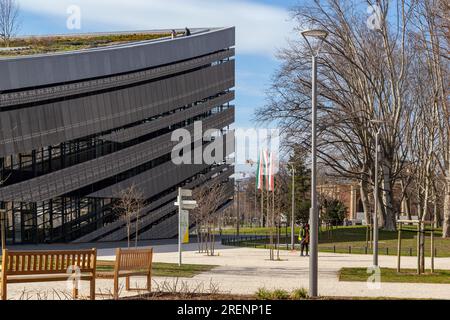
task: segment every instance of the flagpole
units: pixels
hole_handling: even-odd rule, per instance
[[[261,192],[261,225],[262,227],[266,226],[264,224],[264,201],[263,196],[264,198],[263,190],[261,189],[260,188]]]
[[[275,228],[276,227],[275,220],[275,187],[273,182],[272,189],[272,221],[273,219],[272,224]],[[273,256],[274,256],[274,251],[272,252]]]
[[[251,225],[253,229],[254,224],[254,220],[256,223],[257,213],[257,178],[255,175],[255,191],[254,208],[254,217],[253,217]]]
[[[264,188],[262,180],[263,173],[262,172],[262,162],[260,162],[264,160],[263,153],[262,149],[259,153],[257,165],[256,186],[257,191],[258,189],[261,190],[261,218],[260,216],[261,227],[264,227],[264,199]],[[255,209],[256,207],[256,196],[255,198]]]
[[[270,240],[270,248],[269,250],[270,260],[272,260],[272,244],[273,240],[272,233],[272,222],[270,210],[270,199],[269,190],[266,186],[267,206],[267,210],[269,230]]]

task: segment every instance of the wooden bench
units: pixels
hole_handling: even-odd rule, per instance
[[[96,249],[86,250],[56,251],[12,251],[5,249],[3,251],[1,277],[0,276],[2,301],[7,299],[7,283],[14,283],[48,282],[73,280],[73,289],[72,293],[74,298],[78,298],[78,281],[82,280],[90,282],[90,299],[95,301],[95,290],[96,264],[97,254]]]
[[[116,258],[114,267],[114,271],[108,272],[97,272],[97,278],[106,279],[114,279],[114,290],[113,295],[114,299],[119,299],[119,278],[126,278],[126,291],[137,290],[142,290],[140,289],[130,287],[130,276],[146,276],[147,280],[147,285],[146,290],[151,292],[151,275],[152,269],[153,249],[121,249],[119,247],[116,251]]]

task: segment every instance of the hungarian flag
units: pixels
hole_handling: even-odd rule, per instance
[[[270,191],[269,179],[267,178],[270,178],[269,172],[270,164],[270,154],[267,149],[265,149],[263,150],[264,168],[264,173],[263,173],[265,181],[266,189]]]
[[[264,184],[267,191],[274,191],[274,176],[276,161],[275,157],[275,153],[271,153],[266,149],[262,149],[258,157],[258,160],[256,170],[256,188],[260,190],[264,190]]]
[[[262,190],[263,190],[264,176],[264,157],[263,152],[262,150],[258,156],[258,160],[256,168],[256,183],[257,189]]]
[[[275,158],[275,154],[274,152],[270,152],[268,158],[269,158],[267,180],[268,182],[268,190],[270,191],[274,191],[275,187],[274,175],[275,169],[276,160]]]

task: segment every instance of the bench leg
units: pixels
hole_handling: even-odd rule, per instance
[[[95,278],[90,281],[90,300],[95,300],[96,285]]]
[[[1,299],[3,300],[7,300],[7,283],[4,279],[1,283]]]
[[[130,291],[130,278],[128,275],[126,278],[126,290],[129,291]]]
[[[115,277],[114,280],[114,287],[113,291],[114,289],[113,295],[115,300],[118,300],[119,298],[119,282],[118,284],[119,280],[118,277]]]
[[[131,277],[129,276],[127,276],[126,279],[126,290],[129,291],[139,291],[143,290],[139,288],[131,288],[131,284],[130,286],[131,281]],[[147,278],[146,290],[149,291],[151,291],[151,276],[147,276],[146,278]]]
[[[73,285],[72,291],[72,295],[74,300],[78,298],[78,283],[77,279],[74,279],[72,282],[72,287]]]

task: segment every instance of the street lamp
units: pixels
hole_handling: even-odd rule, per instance
[[[291,216],[291,250],[295,250],[295,239],[294,241],[295,235],[294,231],[295,223],[295,170],[294,163],[290,162],[289,161],[288,165],[291,166],[292,178],[292,196],[291,211],[292,209]]]
[[[378,244],[379,240],[378,219],[378,192],[379,188],[378,185],[378,170],[379,166],[378,162],[379,148],[379,137],[381,130],[381,126],[379,126],[376,132],[375,137],[375,157],[374,190],[374,203],[373,226],[373,267],[378,268]],[[380,120],[369,120],[376,126],[377,125],[386,123],[386,121]]]
[[[236,183],[237,191],[237,207],[236,216],[236,237],[239,237],[240,235],[240,222],[241,218],[240,207],[240,189],[241,191],[240,185],[241,181],[240,180],[236,180],[235,183]]]
[[[257,216],[257,192],[256,188],[257,186],[256,184],[257,178],[255,174],[255,188],[254,205],[254,217],[252,219],[251,225],[253,228],[253,221],[256,220]],[[253,160],[249,159],[247,159],[246,162],[246,164],[250,164],[250,165],[253,169],[253,165],[256,164]]]
[[[317,192],[317,117],[317,57],[324,41],[328,37],[328,32],[324,30],[314,29],[306,30],[301,33],[310,49],[312,57],[312,159],[311,182],[311,198],[312,206],[310,212],[310,241],[309,276],[309,297],[318,297],[318,215]]]

